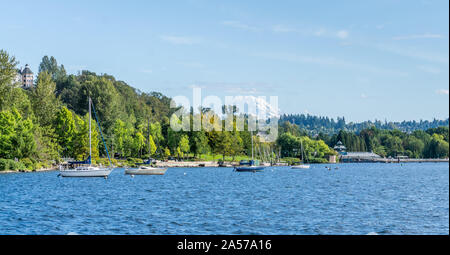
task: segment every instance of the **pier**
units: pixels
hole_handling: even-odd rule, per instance
[[[379,157],[381,158],[351,158],[341,159],[340,163],[436,163],[449,162],[449,158],[443,159],[421,159],[401,158],[383,158]]]

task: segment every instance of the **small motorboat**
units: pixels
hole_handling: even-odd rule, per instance
[[[302,165],[296,165],[291,167],[291,169],[309,169],[310,167],[310,165],[300,164]]]
[[[167,168],[157,168],[149,166],[140,166],[139,168],[125,169],[125,174],[128,175],[164,175],[167,170]]]

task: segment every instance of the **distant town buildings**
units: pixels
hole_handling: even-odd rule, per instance
[[[14,82],[15,84],[19,84],[21,87],[25,89],[33,87],[34,77],[34,75],[30,68],[28,64],[22,69],[18,69],[17,72]]]

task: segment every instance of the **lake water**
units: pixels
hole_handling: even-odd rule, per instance
[[[0,174],[0,234],[169,234],[366,234],[370,233],[387,234],[449,234],[449,164],[445,163],[402,164],[338,164],[339,170],[328,171],[324,165],[312,165],[310,170],[293,170],[287,167],[270,167],[261,173],[238,173],[229,168],[170,168],[164,176],[125,176],[123,169],[115,169],[108,179],[63,179],[57,177],[58,172],[50,172],[19,174]]]

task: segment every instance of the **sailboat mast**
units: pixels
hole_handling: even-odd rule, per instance
[[[149,161],[151,157],[151,153],[150,140],[150,119],[148,119],[148,145],[149,157]]]
[[[92,161],[91,154],[92,156],[91,140],[91,99],[89,96],[89,156],[90,166]]]
[[[303,163],[305,163],[305,156],[306,154],[304,152],[302,140],[300,140],[301,144],[301,155]]]
[[[251,150],[252,154],[252,161],[254,159],[254,155],[253,144],[253,132],[251,132],[251,142],[252,152]]]

